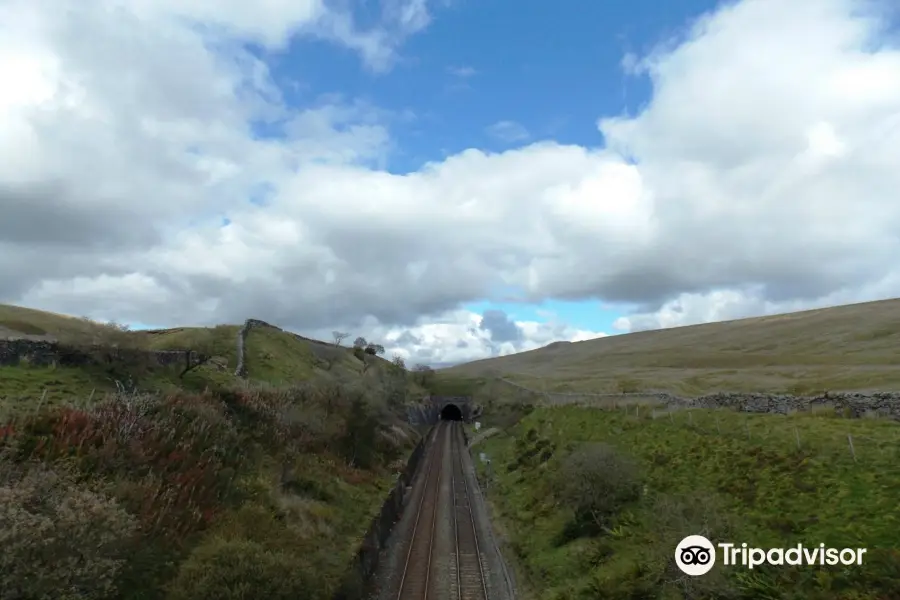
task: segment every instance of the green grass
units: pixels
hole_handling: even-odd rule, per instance
[[[493,435],[478,446],[492,458],[493,474],[489,495],[506,530],[511,531],[513,547],[536,597],[549,599],[602,598],[763,598],[852,600],[897,598],[900,593],[900,554],[898,548],[900,480],[900,426],[875,419],[852,420],[820,415],[777,416],[698,410],[651,418],[650,408],[636,415],[633,406],[629,412],[578,408],[536,409],[506,434]],[[619,511],[606,533],[581,537],[568,535],[574,513],[554,500],[554,475],[565,455],[583,442],[606,442],[638,460],[645,489],[641,499]],[[863,567],[783,567],[745,571],[717,566],[711,575],[688,581],[672,572],[674,547],[683,536],[698,532],[706,524],[728,541],[766,548],[798,544],[869,548]],[[541,464],[541,451],[552,448],[552,458]],[[853,435],[856,459],[850,453],[847,435]]]
[[[121,347],[158,351],[191,349],[215,357],[211,362],[180,377],[181,366],[160,367],[151,360],[131,364],[120,362],[108,368],[31,367],[27,365],[0,368],[0,410],[28,409],[41,397],[52,404],[86,398],[95,390],[98,395],[117,389],[113,380],[133,379],[141,390],[166,392],[224,389],[238,383],[236,376],[238,325],[220,325],[213,327],[184,327],[152,331],[123,331],[113,326],[82,319],[19,307],[0,305],[0,337],[26,335],[48,337],[68,345],[117,344]],[[362,365],[349,348],[304,339],[276,328],[260,326],[251,328],[246,339],[245,348],[249,382],[281,386],[306,381],[327,371],[336,381],[377,381],[389,363],[377,357],[366,374],[362,374]]]
[[[445,377],[475,378],[500,375],[532,388],[564,392],[620,392],[623,381],[634,391],[663,391],[692,396],[717,391],[759,391],[786,392],[790,390],[832,391],[900,389],[900,304],[900,300],[886,300],[789,314],[611,336],[588,341],[553,345],[532,351],[474,362],[439,371]]]
[[[22,367],[0,366],[0,398],[4,398],[8,408],[20,402],[32,405],[35,398],[44,398],[48,405],[56,404],[65,400],[73,395],[88,397],[93,390],[102,393],[114,389],[114,383],[104,380],[99,374],[87,370],[47,367]]]
[[[61,340],[70,341],[75,340],[84,341],[110,334],[112,328],[88,319],[75,317],[10,305],[0,305],[0,334],[4,329],[28,335],[45,336],[51,336]]]

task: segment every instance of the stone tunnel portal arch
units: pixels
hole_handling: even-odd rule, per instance
[[[440,410],[440,420],[461,421],[463,418],[462,410],[456,404],[448,403]]]

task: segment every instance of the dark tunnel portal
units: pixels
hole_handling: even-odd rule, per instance
[[[448,404],[443,407],[440,413],[440,419],[450,421],[462,421],[462,413],[461,409],[457,406],[453,404]]]

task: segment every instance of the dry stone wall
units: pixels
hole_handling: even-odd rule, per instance
[[[236,346],[237,366],[235,372],[235,376],[247,379],[248,375],[246,364],[246,340],[249,333],[252,328],[261,327],[266,327],[291,336],[295,338],[311,345],[313,351],[317,358],[334,359],[333,351],[338,349],[334,344],[301,336],[292,332],[290,332],[262,320],[250,318],[246,320],[237,335]]]
[[[578,404],[587,404],[601,400],[647,398],[663,403],[669,408],[725,408],[747,412],[788,414],[797,411],[809,411],[821,406],[833,406],[836,411],[844,411],[855,417],[873,413],[886,417],[900,420],[900,392],[828,392],[814,396],[799,396],[764,393],[720,392],[693,398],[685,398],[664,392],[614,393],[597,394],[544,392],[530,389],[503,378],[498,377],[498,381],[532,397],[537,403],[551,406]]]
[[[127,348],[113,348],[99,345],[79,347],[63,345],[57,342],[22,339],[0,340],[0,366],[18,366],[24,364],[35,366],[58,366],[75,367],[114,361],[135,362],[150,362],[163,366],[185,365],[185,350],[161,351],[150,351]]]

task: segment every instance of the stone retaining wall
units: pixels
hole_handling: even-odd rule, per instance
[[[506,384],[534,398],[536,403],[551,406],[578,404],[589,404],[598,400],[633,399],[649,399],[663,403],[670,408],[727,408],[746,412],[786,414],[797,411],[808,411],[820,406],[833,406],[836,411],[843,411],[855,418],[871,413],[900,420],[900,392],[827,392],[814,396],[797,396],[781,394],[738,392],[719,392],[693,398],[684,398],[665,392],[611,393],[597,394],[544,392],[530,389],[499,377],[496,381]]]
[[[341,588],[334,597],[334,600],[361,600],[369,596],[372,578],[377,569],[380,556],[386,545],[394,526],[400,519],[407,497],[411,493],[413,480],[431,432],[418,442],[377,517],[373,520]]]
[[[54,366],[75,367],[96,364],[111,363],[115,361],[132,362],[144,362],[148,361],[161,366],[185,365],[187,350],[151,351],[128,348],[116,348],[98,345],[81,347],[64,345],[53,341],[39,341],[23,339],[0,340],[0,366],[18,366],[24,363],[33,366]]]

